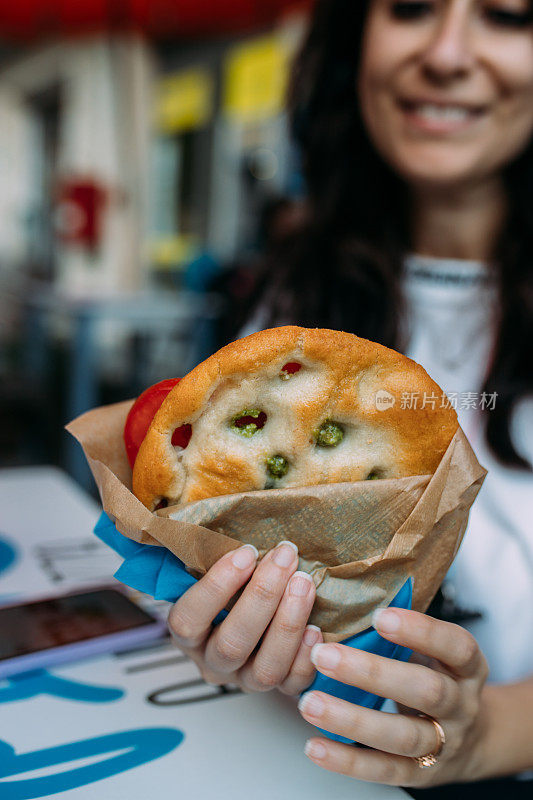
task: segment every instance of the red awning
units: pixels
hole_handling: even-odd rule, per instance
[[[0,0],[0,39],[33,39],[51,35],[68,35],[101,30],[141,30],[149,35],[159,37],[186,37],[249,30],[269,24],[289,9],[310,6],[310,0]]]

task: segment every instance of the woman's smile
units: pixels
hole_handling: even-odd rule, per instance
[[[370,139],[387,163],[413,187],[428,185],[446,187],[475,185],[494,178],[528,144],[533,128],[533,34],[530,25],[509,26],[508,17],[512,10],[508,0],[455,0],[392,3],[388,0],[373,0],[370,4],[364,37],[358,80],[361,111]],[[526,9],[525,0],[518,0],[520,13]]]
[[[397,106],[404,118],[406,125],[415,132],[420,132],[425,134],[450,135],[468,130],[486,118],[489,109],[488,105],[470,104],[455,101],[451,99],[447,101],[428,97],[419,97],[421,98],[398,99]]]

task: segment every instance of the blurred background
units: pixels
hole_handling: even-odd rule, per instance
[[[0,0],[0,466],[53,463],[67,470],[85,489],[93,486],[80,448],[63,430],[64,423],[93,406],[133,397],[155,381],[184,374],[221,344],[220,321],[231,312],[232,295],[247,278],[245,270],[302,193],[297,155],[287,138],[284,98],[289,65],[304,29],[310,2],[290,0],[28,0],[16,3]],[[243,263],[238,280],[226,280]]]

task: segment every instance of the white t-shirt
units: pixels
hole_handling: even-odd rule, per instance
[[[459,420],[480,462],[489,472],[472,508],[464,541],[448,575],[456,603],[461,607],[482,612],[482,618],[465,624],[477,639],[489,662],[492,682],[507,682],[533,675],[533,473],[504,467],[489,453],[482,431],[481,390],[494,341],[496,288],[486,267],[481,263],[411,256],[406,259],[404,285],[408,339],[407,355],[420,363],[449,396],[456,399]],[[515,411],[511,430],[518,452],[533,460],[533,398],[523,400]],[[498,398],[486,396],[483,402],[497,404]]]

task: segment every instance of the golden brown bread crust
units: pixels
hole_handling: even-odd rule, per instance
[[[288,326],[262,331],[227,345],[191,371],[171,391],[156,414],[139,451],[133,471],[133,492],[151,510],[163,499],[170,504],[187,502],[217,495],[256,490],[273,486],[278,488],[359,480],[371,477],[401,477],[434,472],[458,426],[456,413],[443,399],[442,391],[421,366],[391,349],[344,332]],[[265,426],[248,437],[231,422],[249,409],[266,413]],[[344,434],[337,446],[319,446],[317,432],[325,421],[334,421]],[[192,424],[192,438],[185,449],[171,445],[172,431],[185,423]],[[268,474],[267,461],[271,456],[283,456],[288,466],[286,475],[273,477]],[[298,372],[288,377],[280,371],[288,361],[302,365]]]

